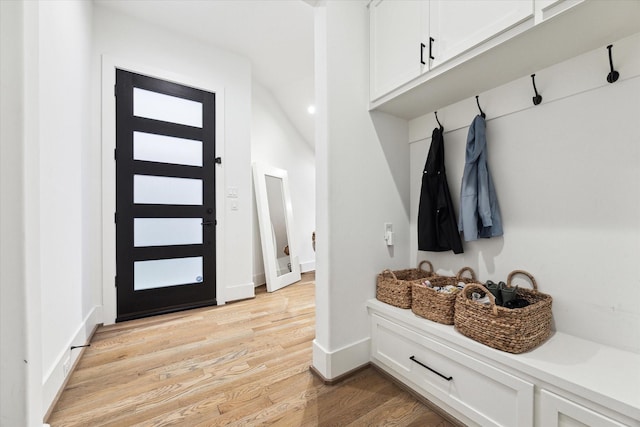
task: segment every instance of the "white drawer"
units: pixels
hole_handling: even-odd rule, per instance
[[[418,333],[393,323],[376,315],[372,315],[372,360],[377,364],[390,369],[401,376],[401,380],[417,387],[411,387],[428,398],[434,397],[483,426],[533,426],[533,384],[529,383],[430,339]]]
[[[541,390],[540,397],[540,408],[541,418],[540,425],[546,427],[566,427],[587,426],[610,427],[623,427],[627,425],[614,420],[591,409],[569,400],[546,390]],[[628,425],[639,425],[637,423]]]

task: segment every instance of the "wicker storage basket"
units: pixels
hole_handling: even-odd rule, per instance
[[[418,268],[393,271],[387,269],[377,276],[376,298],[381,301],[394,306],[407,309],[411,307],[411,287],[412,283],[434,276],[433,265],[428,261],[425,260],[419,263]],[[423,270],[422,267],[425,263],[429,266],[429,270]]]
[[[417,315],[436,322],[449,325],[454,325],[454,308],[456,297],[459,292],[453,293],[441,293],[432,288],[424,286],[420,283],[414,283],[412,286],[412,302],[411,309]],[[427,280],[435,287],[443,287],[449,285],[456,286],[459,282],[470,283],[475,282],[476,278],[474,270],[469,267],[464,267],[454,276],[443,276],[435,275]],[[472,278],[462,278],[463,272],[469,272]]]
[[[521,270],[515,270],[508,275],[507,286],[511,286],[511,281],[516,274],[522,274],[530,278],[533,290],[518,288],[518,298],[526,299],[529,303],[527,307],[512,309],[506,308],[495,305],[495,300],[492,294],[485,288],[478,284],[468,284],[456,297],[454,320],[456,329],[465,336],[488,346],[510,353],[522,353],[530,350],[541,344],[550,336],[552,315],[551,307],[552,303],[552,297],[537,291],[537,285],[533,275]],[[492,305],[488,306],[471,300],[471,294],[475,291],[481,291],[489,297]]]

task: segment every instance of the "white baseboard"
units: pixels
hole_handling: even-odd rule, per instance
[[[77,361],[82,349],[81,348],[70,350],[71,346],[79,346],[86,345],[96,326],[101,323],[102,313],[102,306],[94,306],[76,330],[73,336],[60,351],[55,363],[43,376],[42,407],[50,409],[60,391],[65,383],[66,377],[70,374],[71,370],[65,373],[64,366],[68,359],[68,367],[73,368]]]
[[[266,283],[266,276],[264,272],[256,274],[255,273],[253,278],[254,286],[255,287],[256,287],[267,284]]]
[[[230,302],[232,301],[246,299],[255,297],[254,282],[250,282],[248,283],[224,288],[224,294],[225,296],[224,303]]]
[[[313,345],[313,366],[321,375],[330,380],[338,377],[370,362],[370,338],[366,338],[337,350],[331,352],[322,347],[314,338]]]
[[[316,265],[315,259],[310,261],[300,263],[300,267],[301,273],[307,273],[305,272],[315,271]],[[255,288],[256,287],[266,284],[266,276],[264,272],[260,272],[253,275],[253,280]]]
[[[303,273],[316,270],[316,264],[315,260],[311,260],[313,261],[303,262],[300,264],[301,270],[302,274]]]

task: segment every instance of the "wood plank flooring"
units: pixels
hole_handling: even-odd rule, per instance
[[[291,426],[422,426],[452,427],[451,424],[370,367],[335,385],[326,385],[308,370],[312,360],[312,341],[315,335],[314,274],[306,273],[302,281],[273,293],[266,293],[264,286],[256,289],[256,299],[131,321],[99,328],[70,378],[47,422],[53,427],[72,426],[256,426],[260,425]]]

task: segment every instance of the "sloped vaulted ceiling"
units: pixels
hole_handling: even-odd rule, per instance
[[[193,37],[213,45],[245,56],[251,61],[254,78],[271,92],[291,121],[306,141],[313,147],[314,137],[314,118],[307,113],[307,108],[314,100],[314,35],[313,8],[311,3],[300,0],[94,0],[101,6],[114,9],[137,18]]]

